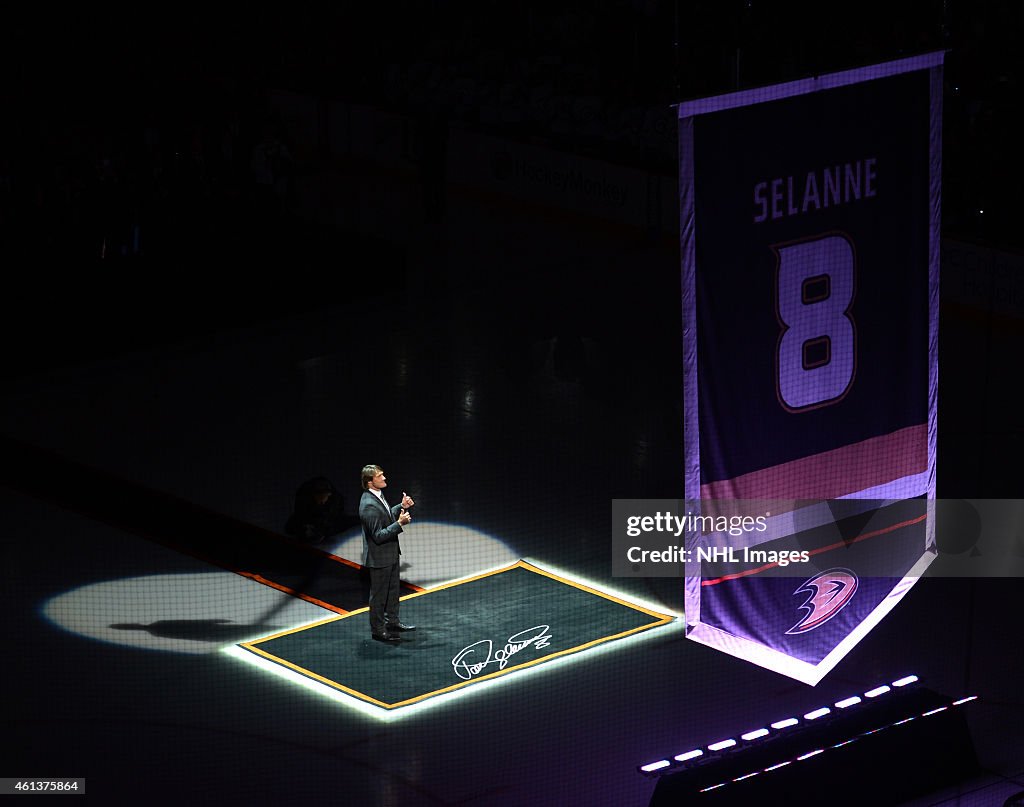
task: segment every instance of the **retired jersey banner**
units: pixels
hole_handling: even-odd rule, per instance
[[[758,500],[935,499],[938,286],[940,219],[942,52],[679,104],[680,193],[685,415],[685,499],[693,501]],[[793,636],[769,626],[787,624],[791,615],[771,612],[806,594],[769,595],[747,574],[734,582],[687,568],[687,636],[813,684],[842,658],[834,650],[865,634],[935,555],[934,526],[927,518],[913,532],[921,539],[916,557],[903,550],[880,580],[868,585],[854,568],[849,570],[861,583],[844,619],[850,631],[823,644],[812,654],[794,652]],[[885,539],[870,543],[889,558]],[[715,625],[700,620],[714,612]],[[694,549],[703,537],[689,538]]]

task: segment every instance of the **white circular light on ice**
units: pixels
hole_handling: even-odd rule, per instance
[[[222,572],[151,575],[93,583],[56,596],[45,603],[41,611],[53,624],[85,637],[111,643],[147,649],[197,654],[213,652],[226,645],[262,637],[303,624],[332,617],[335,613],[230,572]]]

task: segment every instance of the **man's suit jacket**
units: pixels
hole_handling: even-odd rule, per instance
[[[398,536],[403,530],[397,519],[401,509],[401,504],[391,506],[390,513],[377,496],[366,489],[360,498],[359,513],[363,536],[363,550],[362,565],[368,567],[385,567],[397,563],[401,553]]]

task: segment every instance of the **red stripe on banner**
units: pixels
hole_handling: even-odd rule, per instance
[[[895,432],[732,478],[701,485],[701,499],[768,499],[772,498],[813,499],[834,499],[924,471],[928,468],[927,424],[903,428]],[[843,489],[834,489],[838,480],[842,481]]]
[[[918,517],[891,525],[859,536],[849,541],[844,540],[813,550],[808,551],[808,557],[813,556],[881,535],[909,526],[919,523],[927,518],[927,513]],[[715,585],[722,582],[759,573],[779,565],[777,562],[763,565],[759,567],[719,577],[701,581],[702,586]]]

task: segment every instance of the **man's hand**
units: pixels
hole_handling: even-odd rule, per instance
[[[410,497],[403,491],[402,500],[401,504],[404,509],[408,509],[412,508],[415,504],[414,500]]]
[[[404,526],[411,522],[411,515],[403,508],[400,512],[398,519],[398,523],[403,526]]]

